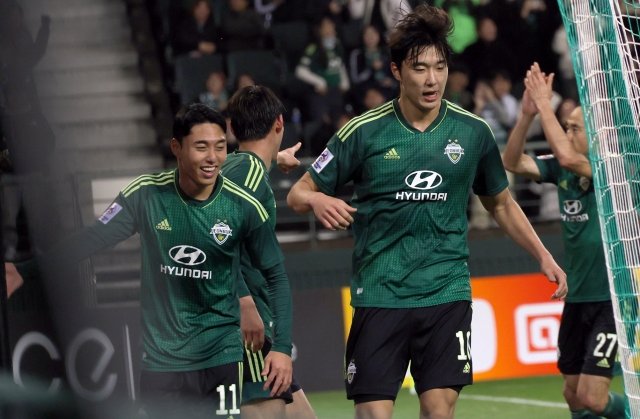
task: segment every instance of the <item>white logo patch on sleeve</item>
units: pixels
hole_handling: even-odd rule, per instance
[[[122,210],[122,206],[116,203],[114,203],[99,217],[99,221],[106,225],[116,214]]]
[[[323,169],[334,157],[332,153],[326,148],[316,160],[312,165],[313,169],[318,173],[320,173]]]

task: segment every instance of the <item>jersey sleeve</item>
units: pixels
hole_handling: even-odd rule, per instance
[[[508,181],[497,144],[489,126],[482,125],[478,132],[479,139],[482,143],[482,153],[477,166],[475,177],[473,184],[473,191],[476,195],[483,196],[494,196],[498,194],[508,187]]]
[[[360,134],[357,129],[353,134],[348,137],[343,141],[336,133],[329,142],[326,148],[309,168],[308,170],[313,180],[323,193],[333,196],[338,189],[351,180],[360,168],[361,160],[357,153]]]
[[[545,155],[541,156],[537,156],[534,160],[539,170],[541,178],[541,182],[545,182],[550,183],[557,184],[559,180],[562,170],[562,168],[557,159],[554,155]]]

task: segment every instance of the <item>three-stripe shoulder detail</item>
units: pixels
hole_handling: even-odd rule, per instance
[[[480,121],[486,125],[489,129],[489,130],[492,134],[493,135],[491,128],[487,122],[483,119],[474,114],[467,111],[460,107],[459,106],[447,101],[447,108],[453,111],[474,119]]]
[[[239,186],[228,179],[223,177],[223,183],[222,187],[230,192],[239,196],[247,201],[253,205],[257,210],[263,222],[267,220],[269,216],[266,210],[258,200],[249,194]]]
[[[384,116],[394,112],[393,101],[391,101],[359,116],[354,118],[338,131],[337,134],[338,138],[343,142],[358,128],[363,125],[378,119]]]
[[[129,196],[134,192],[144,186],[151,185],[160,186],[169,184],[174,182],[174,177],[175,173],[173,169],[170,171],[161,173],[153,175],[142,175],[137,178],[121,191],[121,192],[125,198]]]
[[[255,192],[257,190],[258,186],[264,175],[264,169],[259,161],[253,156],[249,154],[249,158],[251,162],[251,166],[244,183],[244,186],[251,190]]]

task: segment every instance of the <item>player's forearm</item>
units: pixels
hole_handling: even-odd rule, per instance
[[[312,187],[303,179],[300,179],[291,189],[287,197],[287,205],[300,215],[306,215],[314,209],[310,203],[310,202],[316,194],[321,192],[314,191]]]
[[[273,314],[275,326],[275,335],[272,350],[284,353],[290,356],[292,348],[291,332],[292,324],[292,301],[290,288],[288,278],[284,269],[284,265],[281,263],[274,267],[261,271],[268,283],[269,301]]]
[[[520,207],[510,196],[503,203],[496,205],[493,209],[487,208],[500,227],[512,240],[540,262],[544,259],[552,256],[542,243]]]
[[[535,116],[522,113],[520,116],[509,137],[502,157],[505,168],[507,170],[514,173],[519,173],[519,169],[524,152],[524,149],[526,141],[526,134]]]
[[[575,150],[571,144],[564,130],[557,119],[550,103],[547,101],[542,104],[538,105],[540,112],[541,122],[546,139],[558,161],[564,168],[580,156]]]

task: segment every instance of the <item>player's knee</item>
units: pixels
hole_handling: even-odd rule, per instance
[[[568,403],[571,406],[579,402],[577,395],[576,389],[573,388],[566,384],[565,383],[563,390],[563,395],[565,399]]]
[[[608,395],[609,394],[605,393],[605,397],[601,397],[596,394],[585,392],[579,392],[578,394],[579,402],[586,408],[590,411],[596,414],[603,411],[607,405],[608,399]]]
[[[420,414],[420,419],[453,419],[454,416],[455,404],[449,404],[443,400],[442,403],[432,404],[428,406],[421,405]]]

